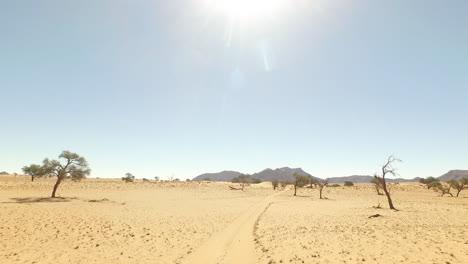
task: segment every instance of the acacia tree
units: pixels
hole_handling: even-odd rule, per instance
[[[239,183],[241,187],[242,192],[246,186],[249,184],[250,175],[242,174],[232,179],[232,182],[235,183]]]
[[[427,189],[430,189],[435,187],[439,184],[436,183],[439,183],[439,179],[432,177],[428,177],[426,178],[422,178],[418,181],[421,183],[426,185]]]
[[[328,180],[319,180],[318,179],[317,184],[319,188],[320,199],[323,199],[322,194],[323,190],[328,184]]]
[[[40,177],[44,176],[42,170],[43,172],[43,168],[39,165],[35,164],[31,164],[30,166],[24,166],[22,169],[24,173],[24,174],[32,176],[31,177],[31,182],[33,182],[36,177]]]
[[[451,188],[452,186],[450,184],[446,185],[447,184],[443,184],[440,182],[432,182],[431,185],[431,189],[432,189],[437,192],[439,192],[440,190],[442,198],[445,194],[448,194],[453,197],[453,194],[451,192]]]
[[[276,179],[272,181],[273,190],[276,190],[277,189],[279,185],[279,181]]]
[[[120,178],[123,180],[121,181],[129,182],[133,182],[135,180],[135,176],[134,175],[130,173],[126,173],[125,176],[125,177]]]
[[[380,183],[381,182],[376,179],[376,178],[372,178],[372,180],[370,182],[373,184],[376,191],[378,195],[383,195],[380,190],[382,187]]]
[[[295,179],[294,184],[294,196],[296,196],[297,192],[297,188],[300,188],[308,184],[309,182],[309,177],[307,176],[295,173],[294,175],[293,175]]]
[[[459,194],[463,189],[468,188],[468,178],[463,178],[459,181],[453,180],[451,180],[447,182],[450,186],[451,187],[457,190],[456,198],[457,197],[459,197]]]
[[[79,156],[78,154],[67,151],[63,151],[59,156],[59,160],[50,160],[46,158],[43,162],[42,170],[42,175],[56,176],[57,180],[53,188],[51,198],[55,198],[57,189],[62,181],[69,178],[73,180],[80,180],[90,174],[91,170],[89,169],[88,164],[84,157]]]
[[[386,176],[390,175],[395,176],[397,176],[396,168],[392,167],[395,162],[401,162],[401,160],[392,155],[387,160],[382,166],[381,170],[381,174],[374,174],[374,177],[378,182],[381,186],[387,198],[390,209],[396,210],[396,209],[393,204],[393,202],[391,198],[389,189],[386,182]]]

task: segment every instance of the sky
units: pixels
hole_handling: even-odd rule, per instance
[[[20,173],[23,166],[41,162],[45,158],[56,158],[65,149],[86,157],[92,171],[91,177],[120,177],[129,172],[140,178],[192,178],[202,173],[226,170],[254,173],[267,168],[300,167],[314,176],[323,177],[373,174],[392,153],[404,161],[397,165],[401,178],[439,176],[452,169],[468,169],[468,0],[406,0],[279,0],[267,7],[264,0],[258,0],[257,6],[224,6],[204,0],[82,0],[0,1],[0,171]]]

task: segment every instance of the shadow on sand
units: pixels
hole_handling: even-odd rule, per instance
[[[74,197],[68,197],[70,198],[62,197],[53,198],[47,197],[23,197],[21,198],[10,198],[11,202],[2,202],[5,203],[49,203],[66,202],[70,202],[71,200],[75,200],[78,198]]]

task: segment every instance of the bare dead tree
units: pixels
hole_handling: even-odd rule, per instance
[[[401,160],[392,155],[387,160],[382,166],[381,170],[381,174],[374,174],[374,177],[378,182],[381,186],[387,198],[390,209],[396,210],[396,209],[393,204],[393,202],[391,198],[389,188],[386,182],[386,176],[390,175],[395,176],[397,176],[396,168],[392,167],[395,162],[401,162]]]

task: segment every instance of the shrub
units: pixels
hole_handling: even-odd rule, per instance
[[[354,186],[353,182],[349,181],[345,181],[344,184],[344,186],[351,187],[349,186]]]
[[[256,184],[258,184],[262,182],[260,179],[256,178],[252,178],[251,181],[251,183]]]

